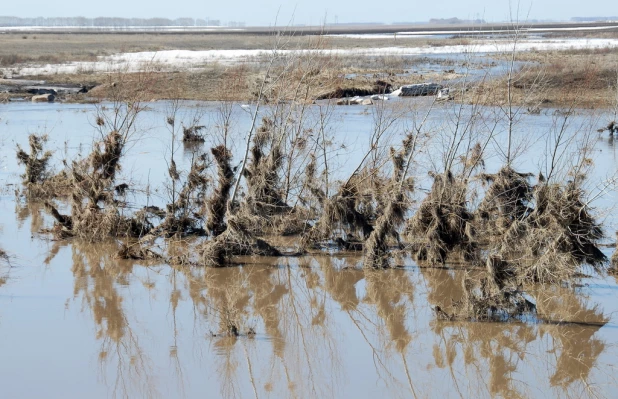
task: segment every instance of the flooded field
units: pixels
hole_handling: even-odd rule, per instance
[[[56,241],[40,231],[54,223],[42,204],[16,196],[23,170],[14,157],[17,144],[27,149],[29,133],[48,133],[56,172],[62,167],[62,160],[88,154],[96,135],[95,105],[13,103],[0,106],[0,248],[8,253],[8,262],[0,262],[0,387],[3,398],[140,397],[184,398],[203,397],[336,397],[367,398],[379,396],[396,398],[457,397],[614,397],[618,384],[616,364],[618,358],[617,279],[582,268],[587,275],[575,288],[557,285],[532,287],[525,295],[536,304],[537,316],[506,322],[475,322],[449,319],[450,308],[463,299],[466,276],[476,273],[455,262],[438,265],[419,264],[405,254],[394,255],[395,269],[377,270],[362,268],[361,254],[320,252],[296,257],[237,257],[231,267],[213,268],[181,266],[117,259],[117,241],[86,243],[76,240]],[[167,160],[172,150],[165,120],[170,103],[156,102],[140,115],[139,130],[127,150],[119,180],[132,188],[125,201],[136,208],[145,203],[162,206],[166,203]],[[333,179],[345,179],[362,159],[379,113],[374,107],[335,107],[330,121]],[[606,183],[616,174],[618,153],[612,138],[601,132],[595,140],[587,186],[596,207],[609,244],[618,225],[614,207],[616,196]],[[537,115],[523,114],[516,127],[516,138],[526,149],[514,164],[519,171],[535,173],[543,168],[540,156],[547,143],[541,137],[556,126],[560,114],[548,109]],[[429,105],[430,99],[391,99],[393,106],[410,106],[381,146],[400,142],[402,133]],[[459,109],[447,104],[431,113],[428,130],[436,134],[456,122],[457,113],[483,112],[487,124],[499,113],[496,109]],[[417,205],[432,185],[426,171],[436,168],[439,139],[418,157],[420,166],[415,172]],[[207,131],[216,128],[218,103],[184,103],[181,113],[188,122],[197,112]],[[604,127],[610,115],[577,111],[569,122],[569,129]],[[241,139],[251,122],[250,106],[236,105],[233,112],[233,130]],[[495,173],[502,163],[497,151],[489,151],[484,165],[488,173]],[[178,168],[187,169],[193,154],[191,147],[181,147]],[[169,252],[181,252],[191,242],[170,240]],[[244,149],[240,139],[231,149],[236,167]],[[319,120],[319,104],[312,106],[307,118]],[[499,133],[491,146],[502,147],[506,137]],[[609,257],[614,249],[603,245],[604,253]]]

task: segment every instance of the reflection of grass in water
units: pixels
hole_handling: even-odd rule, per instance
[[[3,270],[3,269],[5,265],[9,267],[10,267],[9,260],[9,256],[1,247],[0,250],[0,287],[7,283],[9,277],[8,276],[8,269],[7,271]]]
[[[300,397],[309,392],[330,393],[325,384],[338,369],[330,363],[342,356],[340,324],[329,302],[336,302],[349,307],[344,312],[358,328],[357,334],[362,334],[368,349],[374,351],[375,367],[380,367],[381,376],[395,392],[406,379],[395,368],[399,352],[408,363],[405,372],[414,377],[417,369],[409,357],[417,355],[418,346],[411,347],[412,338],[422,347],[427,336],[423,324],[410,322],[423,314],[424,300],[413,302],[420,286],[413,281],[414,273],[404,270],[381,271],[343,268],[350,260],[339,263],[327,256],[301,258],[280,266],[280,260],[252,266],[215,269],[177,267],[161,273],[162,279],[151,285],[149,297],[155,298],[167,293],[173,315],[185,300],[193,308],[196,324],[192,327],[180,318],[184,311],[179,311],[178,327],[174,326],[174,334],[194,333],[212,328],[218,335],[205,340],[216,353],[216,370],[223,392],[242,390],[248,366],[256,381],[264,381],[271,390],[297,393]],[[475,382],[485,387],[489,392],[510,397],[525,396],[517,379],[524,364],[546,362],[545,358],[530,360],[541,328],[553,335],[562,330],[565,349],[559,351],[558,370],[550,369],[547,382],[554,372],[557,386],[570,390],[568,382],[595,369],[595,359],[605,348],[567,326],[486,323],[432,322],[432,331],[444,340],[436,343],[433,350],[436,365],[447,370],[452,369],[463,389],[474,389]],[[142,373],[138,383],[151,372],[148,347],[139,347],[145,353],[116,352],[116,342],[122,343],[129,348],[142,340],[129,304],[135,288],[123,289],[117,285],[127,284],[139,287],[140,281],[135,278],[144,268],[111,258],[107,254],[115,251],[107,247],[98,252],[95,246],[82,245],[80,252],[87,265],[75,258],[75,287],[84,287],[84,279],[90,279],[85,288],[96,302],[90,302],[102,341],[108,342],[100,351],[100,364],[113,368],[116,362],[125,361],[120,368],[129,375],[137,370]],[[440,284],[448,271],[444,269],[422,269],[429,287],[435,287],[434,298],[448,298],[460,278],[453,276],[453,284]],[[574,307],[576,295],[565,292],[565,298],[553,299],[549,308],[556,315],[560,304],[568,312],[579,312],[586,307]],[[180,338],[170,352],[179,368],[186,362],[184,340]],[[232,323],[239,333],[254,326],[257,333],[256,340],[225,333],[224,327]],[[594,347],[585,354],[585,368],[575,365],[578,346],[587,344]],[[366,294],[358,301],[357,284],[363,279]],[[463,366],[471,381],[463,383],[458,368]],[[106,328],[107,322],[120,317],[121,321],[110,324],[121,329]],[[427,388],[416,379],[412,382],[415,390]],[[526,363],[518,361],[518,356],[526,356]],[[127,385],[128,392],[135,390],[135,386]],[[137,369],[142,361],[147,368]],[[559,297],[559,291],[547,296]],[[126,379],[131,385],[137,380]],[[275,370],[265,374],[262,370]]]

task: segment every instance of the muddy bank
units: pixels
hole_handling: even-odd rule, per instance
[[[83,101],[87,96],[83,96],[96,86],[96,84],[90,83],[81,84],[61,83],[54,83],[53,81],[39,80],[13,79],[7,79],[0,79],[0,100],[9,101],[55,102],[53,101],[76,102]]]

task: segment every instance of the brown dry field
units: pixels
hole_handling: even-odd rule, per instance
[[[0,34],[0,66],[7,66],[23,62],[59,62],[95,60],[97,56],[102,56],[125,52],[176,50],[253,49],[267,49],[273,46],[274,39],[273,35],[227,34],[206,34],[140,33],[136,34],[108,33],[82,33],[78,34],[64,33],[59,34],[51,33],[37,34],[15,33]],[[436,39],[401,37],[394,39],[357,39],[342,37],[325,36],[321,38],[324,48],[355,48],[421,45],[439,46],[470,43],[468,38]],[[314,48],[316,40],[314,36],[288,36],[282,39],[287,48]]]
[[[11,33],[0,35],[0,66],[33,63],[57,63],[73,61],[93,61],[96,57],[126,52],[171,50],[248,49],[260,49],[272,47],[274,38],[268,35],[232,34],[158,34],[154,33],[134,34],[103,33],[83,34],[31,34]],[[553,107],[569,107],[575,105],[586,108],[615,106],[618,63],[618,51],[607,49],[517,53],[517,60],[532,63],[514,81],[513,98],[516,103]],[[172,72],[159,72],[150,77],[149,99],[155,100],[179,97],[190,100],[251,100],[254,86],[262,71],[260,65],[247,63],[239,65],[210,64],[199,70]],[[459,76],[440,72],[420,74],[403,72],[415,67],[410,58],[392,57],[340,57],[329,65],[333,70],[325,74],[324,81],[312,95],[317,96],[338,88],[370,88],[377,79],[383,79],[394,86],[431,81],[449,82]],[[469,38],[438,39],[416,38],[381,39],[358,39],[338,37],[326,37],[320,48],[350,48],[430,45],[434,46],[468,44]],[[99,86],[87,95],[74,97],[70,101],[89,101],[93,96],[98,99],[105,98],[110,77],[104,74],[85,73],[83,74],[40,76],[32,77],[54,83],[73,83]],[[485,104],[503,103],[506,92],[506,79],[494,79],[472,87]],[[309,36],[290,36],[283,39],[287,48],[315,48],[317,38]],[[230,79],[235,79],[235,90],[222,95]],[[594,34],[594,37],[617,37],[617,33]],[[567,36],[582,37],[589,33],[573,32]],[[358,74],[353,78],[342,78],[350,74]]]

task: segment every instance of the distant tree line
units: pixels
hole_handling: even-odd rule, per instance
[[[607,16],[605,17],[575,17],[571,18],[572,23],[573,22],[591,22],[618,21],[618,16]]]
[[[430,25],[431,24],[471,24],[469,23],[476,24],[482,24],[486,23],[485,20],[481,19],[464,20],[454,17],[452,18],[433,18],[429,20]]]
[[[22,27],[32,26],[55,27],[164,27],[175,26],[179,27],[210,26],[220,26],[222,25],[220,20],[194,18],[179,18],[175,19],[161,18],[131,18],[109,17],[85,18],[87,17],[59,17],[47,18],[43,17],[31,18],[24,18],[9,16],[0,16],[0,27]],[[230,21],[227,26],[241,27],[245,25],[244,22]]]

